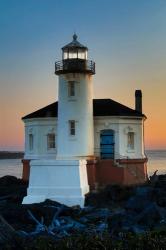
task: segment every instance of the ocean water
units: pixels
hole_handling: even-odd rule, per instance
[[[146,154],[148,158],[148,162],[147,165],[148,175],[152,175],[154,172],[154,171],[158,170],[157,174],[166,174],[166,150],[148,150],[147,149]]]
[[[15,177],[20,178],[21,178],[22,174],[22,164],[21,159],[0,159],[0,177],[7,175],[17,176]]]
[[[166,150],[148,150],[147,149],[146,154],[148,158],[148,165],[147,163],[148,169],[148,175],[152,175],[154,172],[154,171],[158,170],[158,174],[166,174]],[[21,159],[5,159],[1,160],[0,161],[0,177],[7,175],[10,175],[15,176],[19,178],[21,178],[22,170],[22,166]]]

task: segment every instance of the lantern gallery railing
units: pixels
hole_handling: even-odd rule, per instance
[[[84,73],[95,74],[95,64],[94,62],[90,60],[74,59],[67,59],[65,60],[59,61],[55,63],[55,74],[60,75],[58,74],[73,73]]]

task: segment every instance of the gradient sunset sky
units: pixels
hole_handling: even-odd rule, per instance
[[[24,150],[24,125],[20,118],[57,100],[58,77],[54,75],[54,62],[61,59],[61,47],[70,42],[75,31],[78,36],[78,40],[89,47],[89,58],[96,62],[96,74],[94,78],[94,98],[111,98],[134,109],[134,95],[135,89],[141,89],[143,93],[143,112],[148,118],[145,123],[145,144],[147,149],[166,149],[166,0],[0,0],[0,150]]]

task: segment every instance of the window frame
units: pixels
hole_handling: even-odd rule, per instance
[[[56,147],[55,142],[55,133],[48,133],[47,136],[47,150],[55,150]]]
[[[74,81],[68,81],[68,96],[71,97],[71,98],[76,96],[76,82]]]
[[[30,152],[33,151],[34,147],[34,136],[31,132],[29,135],[29,150]]]
[[[76,134],[76,121],[74,120],[69,120],[69,135],[71,136],[75,136]]]
[[[135,148],[135,133],[130,131],[130,132],[127,133],[127,146],[128,150],[134,150]]]

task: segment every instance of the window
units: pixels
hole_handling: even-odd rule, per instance
[[[70,97],[76,96],[75,95],[75,82],[73,81],[69,81],[68,84],[68,93]]]
[[[134,132],[128,132],[128,140],[127,145],[128,149],[134,149]]]
[[[53,133],[49,133],[47,136],[47,149],[55,149],[55,134]]]
[[[69,122],[69,134],[73,136],[75,135],[75,122],[76,121],[72,120],[70,121]]]
[[[29,150],[32,151],[33,149],[33,134],[29,134]]]
[[[73,50],[69,51],[69,52],[68,56],[69,54],[69,59],[76,59],[77,57],[77,50]]]
[[[68,53],[66,52],[64,52],[63,57],[63,59],[68,59]]]

